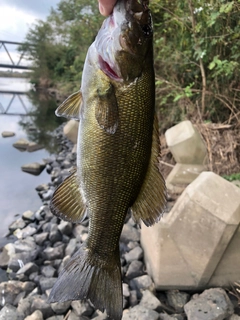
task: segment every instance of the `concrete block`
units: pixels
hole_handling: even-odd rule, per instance
[[[198,131],[194,127],[191,122],[187,120],[180,123],[172,127],[166,131],[165,135],[167,144],[174,158],[177,163],[190,164],[200,164],[200,165],[205,163],[207,154],[207,150],[202,138]]]
[[[232,258],[232,264],[227,261],[223,265],[222,260],[229,250],[228,256],[234,256],[233,250],[236,250],[235,255],[240,254],[238,250],[240,243],[240,232],[235,232],[239,229],[240,213],[240,189],[219,176],[211,172],[203,172],[186,188],[175,204],[170,213],[164,215],[161,221],[152,227],[148,228],[142,224],[141,237],[141,241],[144,252],[145,260],[148,271],[155,283],[157,289],[162,290],[174,288],[177,289],[202,289],[208,287],[214,283],[215,286],[221,286],[222,282],[230,284],[230,279],[237,281],[240,277],[239,258],[236,258],[236,263]],[[228,274],[224,273],[228,267]],[[234,277],[231,275],[234,271]]]
[[[63,131],[66,137],[75,144],[77,143],[78,133],[79,122],[75,120],[69,120],[64,127]]]
[[[168,189],[170,189],[170,185],[176,186],[177,185],[182,185],[186,186],[196,179],[201,172],[206,171],[206,167],[204,165],[190,164],[185,164],[177,163],[172,170],[168,176],[166,180],[166,185]]]

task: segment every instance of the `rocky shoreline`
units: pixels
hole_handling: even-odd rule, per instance
[[[88,219],[79,225],[61,221],[50,212],[48,204],[55,189],[69,174],[69,170],[76,165],[76,153],[72,152],[74,145],[63,134],[63,125],[53,132],[57,137],[61,151],[54,157],[47,159],[46,171],[51,175],[51,182],[38,186],[36,189],[43,202],[42,206],[35,212],[30,211],[24,212],[22,216],[9,226],[9,232],[15,236],[13,241],[2,247],[0,255],[0,320],[76,320],[93,319],[98,320],[109,319],[106,315],[94,309],[89,301],[77,301],[62,303],[47,304],[47,298],[60,271],[87,236],[88,228]],[[140,242],[140,230],[131,218],[127,216],[120,241],[121,262],[122,268],[124,305],[123,320],[147,320],[151,319],[174,320],[194,319],[215,320],[227,319],[234,320],[240,319],[237,297],[227,291],[220,288],[207,289],[202,293],[181,292],[177,290],[171,290],[163,292],[156,292],[151,277],[147,274],[144,262],[143,252]]]

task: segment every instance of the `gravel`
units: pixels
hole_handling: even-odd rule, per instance
[[[72,153],[73,144],[62,135],[62,125],[55,132],[61,149],[58,155],[45,160],[47,171],[50,175],[49,182],[36,187],[36,191],[42,200],[43,204],[36,212],[29,210],[9,226],[9,232],[15,235],[13,242],[5,245],[0,252],[0,320],[80,320],[88,319],[103,320],[108,319],[106,314],[94,309],[89,301],[78,301],[48,304],[47,299],[51,289],[63,267],[86,238],[88,231],[88,219],[77,225],[63,221],[53,216],[49,209],[49,201],[55,189],[69,173],[69,169],[76,165],[76,153]],[[147,320],[151,319],[176,320],[192,319],[215,320],[228,319],[235,320],[240,319],[237,299],[221,288],[209,289],[197,294],[193,292],[189,293],[176,290],[170,290],[163,292],[156,292],[151,276],[147,274],[144,262],[144,255],[140,242],[140,230],[131,217],[127,215],[120,241],[121,265],[123,273],[123,291],[124,303],[123,320]]]

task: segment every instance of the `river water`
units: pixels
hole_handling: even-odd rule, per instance
[[[55,100],[42,94],[40,96],[33,92],[29,95],[23,94],[17,96],[7,93],[1,93],[3,91],[16,91],[25,92],[31,89],[31,86],[27,79],[17,78],[0,78],[0,167],[1,172],[0,177],[0,239],[8,232],[8,225],[15,220],[18,215],[21,216],[24,211],[29,210],[36,211],[41,205],[41,200],[34,188],[40,184],[50,182],[50,178],[45,169],[38,177],[21,171],[21,166],[33,162],[41,162],[43,158],[47,158],[56,151],[55,144],[50,133],[53,130],[62,122],[55,116],[54,111],[56,107]],[[22,152],[12,146],[19,138],[24,138],[44,145],[45,149],[40,150],[33,152]],[[13,131],[15,136],[7,138],[3,138],[1,134],[4,131]],[[25,114],[30,112],[34,114],[30,116]],[[3,114],[7,110],[7,114]]]

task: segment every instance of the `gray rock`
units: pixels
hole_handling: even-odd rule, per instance
[[[62,236],[61,232],[57,229],[57,225],[55,230],[55,227],[51,232],[50,230],[49,236],[49,240],[52,242],[50,243],[55,243],[62,240]]]
[[[2,282],[0,285],[0,305],[3,306],[6,304],[10,304],[15,305],[15,302],[19,302],[16,300],[20,293],[24,293],[24,295],[30,293],[36,286],[36,284],[32,282],[26,281],[28,282],[24,282],[11,280],[7,282]]]
[[[50,317],[45,320],[64,320],[64,316],[62,315],[56,315],[51,317]],[[66,319],[69,320],[69,317]]]
[[[0,283],[8,281],[8,277],[6,271],[0,268]]]
[[[55,268],[50,265],[46,266],[44,266],[41,268],[41,272],[44,277],[50,278],[56,276],[57,273]]]
[[[33,152],[44,148],[44,147],[34,142],[29,142],[27,149],[28,152]]]
[[[170,306],[174,308],[176,312],[182,312],[183,310],[184,305],[189,301],[190,297],[191,296],[187,293],[178,291],[179,290],[170,290],[166,292],[168,303]]]
[[[96,310],[92,316],[91,319],[98,320],[109,320],[109,317],[108,317],[106,312],[102,313],[101,311],[97,310]]]
[[[2,137],[5,138],[15,136],[15,133],[11,131],[3,131],[2,133]]]
[[[66,235],[70,235],[72,232],[72,223],[65,221],[61,220],[60,225],[59,223],[58,228],[61,233]]]
[[[127,262],[128,263],[129,263],[136,260],[140,260],[143,256],[143,251],[141,247],[139,246],[136,247],[128,252],[128,253],[125,254],[125,258]]]
[[[72,256],[75,251],[76,251],[77,241],[75,238],[74,238],[70,239],[70,240],[65,250],[65,255],[67,255]]]
[[[229,320],[240,320],[240,316],[239,316],[235,314],[231,315],[228,319]]]
[[[51,306],[54,312],[58,315],[65,314],[70,307],[71,305],[71,301],[66,301],[68,302],[60,302],[52,303]]]
[[[46,260],[50,260],[61,259],[64,257],[64,251],[65,245],[60,245],[60,246],[52,248],[50,247],[46,248],[43,252],[46,259]]]
[[[141,261],[135,260],[137,261],[132,261],[129,266],[125,276],[128,277],[126,278],[130,280],[132,279],[140,276],[143,275],[143,263]]]
[[[129,224],[124,224],[120,239],[120,241],[125,242],[123,243],[128,243],[130,241],[140,241],[140,234],[139,230],[135,228]]]
[[[210,289],[206,290],[201,294],[190,301],[184,306],[184,310],[189,320],[201,319],[204,320],[222,320],[232,315],[234,311],[233,306],[225,291],[219,287],[214,289]]]
[[[39,221],[43,220],[46,214],[44,209],[46,208],[43,206],[41,207],[40,208],[40,209],[35,212],[35,216],[38,221]]]
[[[14,244],[15,252],[18,253],[25,252],[29,252],[37,249],[37,246],[33,239],[34,238],[28,237],[27,239],[19,240],[17,240]]]
[[[10,305],[5,305],[0,312],[0,320],[23,320],[24,318],[24,316],[18,313],[16,308],[14,306]]]
[[[50,189],[48,191],[43,193],[42,195],[42,199],[45,200],[50,200],[51,199],[54,192],[54,190]]]
[[[35,163],[26,164],[22,166],[21,167],[22,171],[35,175],[39,175],[44,169],[46,165],[43,163],[33,162]]]
[[[29,262],[20,269],[17,271],[17,275],[22,274],[27,275],[25,276],[29,276],[31,273],[38,272],[39,268],[35,263],[31,262]]]
[[[151,291],[147,290],[146,289],[143,293],[142,300],[141,298],[140,305],[143,306],[145,308],[157,311],[159,312],[161,309],[161,303],[157,298]]]
[[[21,218],[19,218],[10,225],[9,228],[10,231],[13,232],[18,229],[22,229],[26,226],[26,222]]]
[[[33,221],[35,220],[35,216],[34,212],[33,212],[29,210],[27,211],[25,211],[22,216],[23,219],[29,221]]]
[[[62,162],[62,166],[66,169],[68,169],[72,167],[71,161],[70,163],[68,160],[66,160]]]
[[[88,228],[82,225],[75,225],[73,228],[72,232],[76,239],[81,241],[82,239],[83,234],[87,234],[88,232]]]
[[[49,304],[40,296],[38,297],[37,297],[33,300],[31,308],[31,312],[34,312],[36,310],[40,310],[42,313],[44,318],[46,318],[50,317],[54,315],[54,312]]]
[[[79,316],[78,316],[72,311],[71,311],[67,319],[68,320],[79,320]]]
[[[129,287],[128,284],[124,283],[122,284],[123,292],[123,296],[125,297],[129,297],[130,295]]]
[[[35,310],[31,315],[27,316],[24,320],[43,320],[43,315],[41,311],[39,310]]]
[[[137,291],[135,290],[131,290],[130,293],[129,302],[131,307],[133,307],[137,305],[138,303]]]
[[[139,246],[139,243],[136,241],[131,241],[127,244],[127,248],[130,250],[134,249],[134,248]]]
[[[144,308],[143,306],[138,305],[128,310],[124,310],[122,320],[157,320],[159,319],[159,315],[156,311]]]
[[[42,185],[38,185],[35,189],[37,192],[46,191],[50,188],[49,187],[47,184],[40,184]]]
[[[28,226],[22,229],[17,229],[14,231],[14,235],[19,239],[23,239],[33,235],[37,232],[36,228],[32,227],[28,225]]]
[[[151,276],[145,275],[138,277],[131,280],[130,281],[130,286],[133,290],[137,290],[139,298],[142,295],[139,295],[139,294],[141,290],[147,290],[147,289],[153,292],[155,288],[154,289],[154,285],[150,277]]]
[[[71,257],[69,256],[65,256],[62,261],[58,269],[58,273],[60,274],[63,269],[69,261]]]
[[[51,289],[57,280],[57,278],[49,278],[41,277],[39,281],[40,287],[43,294],[44,292],[45,294],[46,290]]]
[[[159,319],[162,320],[182,320],[186,319],[181,315],[179,314],[175,314],[169,315],[165,313],[160,313],[159,315]]]
[[[35,233],[34,237],[36,244],[40,245],[41,246],[42,246],[44,242],[48,239],[48,232],[42,232],[44,233],[36,234]]]
[[[29,296],[23,299],[20,299],[18,304],[17,309],[18,313],[25,315],[23,316],[25,317],[31,314],[31,307],[32,301],[32,297]]]
[[[16,272],[27,263],[35,260],[38,254],[38,250],[33,250],[33,251],[17,253],[11,257],[8,264],[8,268],[14,272]]]
[[[0,268],[6,269],[8,265],[10,258],[9,253],[8,255],[8,250],[4,247],[1,253],[0,254]]]
[[[90,305],[88,301],[84,301],[76,300],[78,301],[73,301],[71,304],[72,308],[77,316],[91,316],[93,314],[94,310],[92,306]]]
[[[29,141],[23,138],[20,139],[14,143],[13,144],[14,147],[21,150],[26,150],[28,146],[29,142]]]

